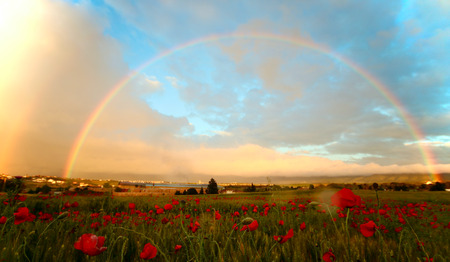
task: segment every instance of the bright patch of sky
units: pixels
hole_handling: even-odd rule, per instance
[[[385,116],[389,117],[392,121],[393,122],[401,122],[402,120],[402,119],[398,117],[398,113],[393,109],[395,108],[378,107],[374,107],[373,110],[375,112],[377,112]]]
[[[332,145],[338,142],[332,142],[325,145],[309,145],[297,147],[277,147],[275,151],[281,152],[279,153],[295,156],[310,156],[325,157],[329,159],[347,162],[354,162],[366,158],[379,158],[383,157],[379,155],[360,153],[356,154],[332,154],[327,150],[327,146]]]

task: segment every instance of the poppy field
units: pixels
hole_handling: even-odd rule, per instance
[[[0,261],[142,261],[147,259],[157,261],[448,261],[450,254],[450,200],[447,192],[379,192],[364,190],[341,189],[330,192],[319,192],[312,190],[224,195],[169,196],[119,197],[109,194],[79,196],[75,194],[55,196],[0,195],[2,203],[0,211]]]

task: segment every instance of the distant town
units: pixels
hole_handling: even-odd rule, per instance
[[[202,194],[207,188],[210,182],[200,181],[193,183],[185,183],[165,181],[160,180],[156,181],[132,180],[107,180],[103,179],[65,178],[53,176],[13,176],[2,174],[0,176],[0,190],[5,193],[15,182],[20,180],[21,186],[21,193],[36,194],[50,194],[73,193],[81,194],[86,193],[97,193],[102,194],[106,192],[121,196],[131,195],[135,196],[153,194],[157,195],[176,194]],[[446,181],[436,182],[429,181],[423,182],[415,182],[411,179],[409,183],[401,182],[372,182],[369,178],[367,183],[357,183],[347,180],[348,183],[334,182],[331,178],[329,183],[324,182],[322,177],[316,180],[321,182],[283,184],[265,183],[223,183],[217,182],[218,193],[227,194],[246,192],[278,191],[285,190],[309,190],[325,188],[339,188],[346,187],[354,189],[374,189],[374,185],[379,190],[406,191],[423,191],[427,190],[436,191],[450,191],[450,180],[447,175],[442,176]]]

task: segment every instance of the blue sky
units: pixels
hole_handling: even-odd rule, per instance
[[[176,51],[143,68],[106,106],[88,134],[75,162],[73,176],[86,177],[123,177],[151,179],[154,174],[172,181],[205,175],[250,177],[261,176],[302,176],[364,174],[402,172],[428,172],[430,168],[423,156],[424,150],[434,166],[430,170],[450,173],[450,75],[450,4],[446,1],[142,1],[107,0],[103,1],[60,1],[40,0],[29,6],[19,1],[2,4],[0,33],[5,40],[1,45],[0,79],[2,110],[0,124],[7,127],[1,131],[0,172],[14,174],[63,174],[77,136],[96,106],[121,79],[151,59],[171,49]],[[356,64],[382,82],[402,104],[394,105],[374,86],[345,61],[313,48],[270,38],[244,37],[229,37],[178,48],[191,41],[224,34],[254,35],[265,34],[318,44]],[[410,116],[423,136],[417,138],[409,122],[402,117],[399,106]]]

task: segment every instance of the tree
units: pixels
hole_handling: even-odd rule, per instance
[[[45,185],[41,188],[41,192],[44,194],[47,194],[51,192],[52,188],[47,185]]]
[[[207,188],[206,191],[207,194],[218,194],[218,187],[216,182],[212,177],[211,180],[210,180]]]
[[[197,195],[198,193],[196,189],[194,188],[189,188],[187,191],[187,195]]]
[[[445,191],[445,184],[443,183],[436,182],[432,187],[431,185],[430,191]]]
[[[378,183],[373,183],[372,187],[374,190],[378,190],[379,186]]]
[[[309,187],[310,190],[313,190],[315,188],[313,184],[310,184]]]
[[[201,189],[199,193],[200,194],[204,194],[204,191],[202,186]]]
[[[245,192],[256,192],[256,188],[253,183],[252,183],[250,187],[244,189]]]

